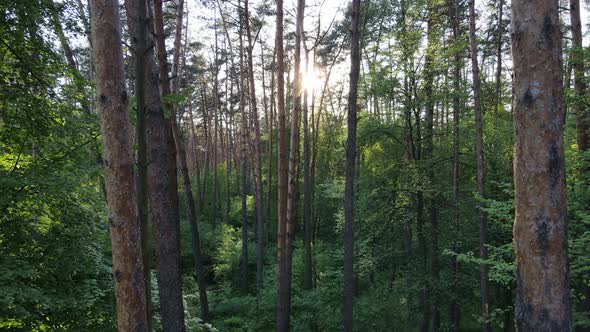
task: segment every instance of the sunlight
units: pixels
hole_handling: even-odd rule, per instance
[[[307,89],[310,94],[314,92],[316,92],[320,90],[322,86],[322,81],[317,75],[315,71],[316,70],[310,69],[312,70],[302,72],[303,77],[302,78],[302,85],[304,89]]]

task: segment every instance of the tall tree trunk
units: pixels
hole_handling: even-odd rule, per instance
[[[585,103],[583,99],[587,89],[584,74],[585,69],[582,52],[583,52],[581,23],[580,16],[580,5],[579,0],[570,0],[570,15],[572,38],[572,61],[574,72],[574,86],[576,98],[574,105],[574,110],[576,117],[577,140],[578,150],[582,152],[588,150],[588,132],[590,125],[589,117],[586,113]]]
[[[285,269],[286,273],[284,287],[279,293],[279,301],[282,301],[282,307],[287,309],[282,313],[286,316],[280,317],[287,330],[289,329],[290,323],[291,293],[292,265],[292,260],[295,216],[296,212],[298,175],[297,168],[299,156],[299,138],[300,134],[299,130],[300,126],[302,87],[302,76],[300,71],[301,57],[301,40],[303,36],[303,24],[305,5],[305,0],[298,0],[297,5],[296,26],[294,52],[294,78],[292,98],[293,102],[292,107],[290,131],[290,141],[288,169],[286,225],[285,246]]]
[[[266,237],[267,241],[270,241],[271,217],[272,185],[273,186],[272,176],[273,172],[273,147],[274,131],[273,124],[275,100],[274,77],[274,71],[271,71],[271,79],[270,83],[271,87],[270,96],[270,109],[268,109],[265,103],[265,109],[267,121],[267,128],[269,137],[268,140],[268,157],[267,184],[268,186],[266,200],[267,198],[266,211]],[[266,90],[264,76],[265,71],[263,66],[262,76],[263,92]],[[275,61],[275,57],[273,53],[272,67],[274,67]],[[264,58],[263,47],[261,43],[261,50],[262,58]]]
[[[309,87],[304,87],[303,108],[304,158],[304,245],[305,249],[304,276],[304,289],[310,289],[313,287],[312,280],[312,264],[311,227],[312,223],[311,206],[312,201],[311,198],[312,193],[311,189],[310,166],[310,132],[308,122],[308,105]],[[306,48],[305,51],[305,56],[306,66],[305,71],[309,76],[309,54],[310,50]]]
[[[68,65],[73,69],[77,71],[77,64],[74,57],[73,52],[63,31],[63,28],[59,17],[59,13],[57,8],[53,0],[50,0],[50,5],[51,21],[54,27],[55,32],[59,40],[61,46],[64,52]]]
[[[434,170],[432,162],[433,156],[433,140],[434,110],[433,89],[435,74],[434,63],[434,59],[436,44],[436,32],[438,21],[438,16],[437,9],[433,3],[429,1],[428,6],[427,33],[427,42],[428,42],[425,59],[425,87],[424,92],[426,100],[425,115],[425,140],[423,156],[428,168],[427,175],[430,183],[430,187],[434,187]],[[433,331],[438,331],[440,328],[440,319],[439,296],[440,292],[439,281],[439,271],[438,224],[436,200],[436,195],[434,192],[428,202],[428,207],[429,221],[431,228],[431,266],[434,283],[432,298],[433,298],[432,308],[433,312],[432,320]]]
[[[147,18],[144,14],[146,13],[145,2],[141,2],[140,5],[137,42],[135,56],[135,76],[136,82],[135,87],[135,91],[137,107],[137,117],[136,126],[138,150],[137,155],[138,160],[137,162],[138,174],[136,186],[137,190],[137,201],[138,215],[141,232],[141,241],[143,257],[144,280],[146,300],[146,310],[148,330],[152,331],[153,317],[151,295],[151,251],[149,238],[149,222],[147,168],[147,149],[145,133],[145,70],[144,64],[145,62],[146,38],[148,22]]]
[[[497,117],[498,110],[501,104],[501,98],[502,68],[502,56],[503,34],[503,12],[504,0],[499,0],[498,17],[498,25],[497,48],[497,60],[496,66],[497,64],[495,87],[495,99],[494,108],[495,116]]]
[[[143,274],[140,227],[138,221],[135,186],[133,171],[133,159],[131,129],[128,116],[128,106],[121,40],[121,31],[118,1],[113,0],[94,0],[90,2],[92,17],[92,30],[95,58],[97,92],[99,99],[101,129],[103,136],[104,171],[106,180],[107,202],[109,209],[109,224],[112,247],[112,264],[117,304],[117,326],[122,331],[148,331]]]
[[[461,77],[460,73],[461,65],[461,56],[459,50],[455,50],[453,60],[453,92],[452,97],[453,119],[453,168],[452,172],[453,190],[453,227],[455,232],[460,232],[459,182],[459,171],[460,127],[460,111],[461,99],[460,101]],[[451,325],[453,331],[460,331],[460,318],[461,298],[459,261],[456,256],[452,256],[453,278],[453,282],[452,287],[453,291],[451,303]],[[452,18],[453,41],[455,48],[460,44],[460,21],[459,0],[453,0],[450,10],[453,13]],[[459,243],[456,238],[452,247],[456,253],[459,249]]]
[[[187,209],[187,215],[191,230],[191,241],[193,253],[193,258],[195,266],[195,277],[198,284],[201,313],[201,319],[205,321],[209,321],[209,311],[208,298],[206,288],[206,282],[204,276],[204,270],[201,253],[200,237],[198,227],[198,217],[195,208],[195,203],[192,191],[189,171],[188,167],[186,150],[178,121],[173,121],[172,127],[182,176],[185,202]],[[172,69],[172,93],[179,93],[180,87],[179,63],[181,46],[184,0],[179,0],[177,4],[176,23]]]
[[[480,199],[477,206],[479,217],[479,258],[484,262],[479,264],[480,276],[481,308],[484,321],[483,331],[487,332],[491,332],[491,325],[489,313],[489,290],[488,279],[489,267],[484,261],[488,259],[487,244],[487,236],[488,232],[486,216],[484,211],[485,205],[481,200],[485,198],[485,172],[484,157],[483,134],[483,122],[481,106],[481,83],[477,58],[477,43],[475,31],[475,0],[469,0],[469,15],[470,19],[469,28],[470,52],[471,52],[474,105],[475,121],[476,149],[477,186]]]
[[[153,49],[147,48],[145,54],[144,65],[146,77],[145,86],[146,97],[145,104],[146,138],[146,145],[150,147],[147,154],[149,200],[151,205],[154,243],[157,261],[157,275],[163,328],[167,330],[184,331],[184,312],[182,298],[180,259],[180,249],[178,203],[175,165],[172,173],[170,142],[172,136],[170,123],[165,120],[158,84],[158,72]],[[127,18],[130,34],[137,37],[139,29],[139,13],[145,14],[140,7],[140,0],[126,0]],[[146,45],[152,44],[151,34],[147,34]],[[137,38],[132,38],[132,47],[136,48]]]
[[[276,31],[275,35],[276,63],[277,89],[278,123],[279,130],[278,163],[278,214],[277,247],[278,281],[277,288],[278,294],[277,309],[276,332],[282,332],[289,331],[289,307],[285,302],[287,282],[286,255],[286,231],[287,209],[287,164],[285,100],[284,61],[283,30],[284,23],[283,4],[283,0],[276,0]]]
[[[238,0],[238,13],[240,18],[239,25],[239,29],[240,83],[240,96],[241,130],[241,202],[242,224],[242,239],[241,284],[241,289],[245,294],[248,290],[248,230],[247,207],[247,200],[246,200],[248,188],[247,181],[247,145],[248,147],[247,132],[249,129],[246,113],[246,78],[244,73],[243,34],[242,8]]]
[[[515,205],[514,239],[517,267],[516,329],[520,331],[572,331],[569,273],[567,250],[567,236],[563,128],[565,110],[563,96],[561,36],[557,0],[532,1],[516,0],[512,2],[511,28],[514,77],[514,116],[515,150],[514,163]]]
[[[345,219],[343,240],[344,248],[344,296],[343,323],[345,332],[349,332],[353,330],[353,313],[354,279],[353,258],[354,252],[354,231],[353,226],[354,222],[355,190],[355,175],[356,141],[358,84],[360,68],[360,58],[361,54],[360,47],[360,0],[352,0],[351,28],[351,59],[350,82],[348,101],[348,110],[347,133],[345,183],[344,208],[344,215]]]
[[[254,164],[256,212],[257,230],[257,286],[259,290],[263,288],[263,260],[264,256],[263,215],[263,194],[261,149],[260,130],[260,125],[258,115],[257,101],[255,89],[254,71],[253,64],[253,48],[254,46],[250,29],[248,5],[249,1],[245,0],[244,11],[244,21],[248,43],[247,57],[248,65],[248,71],[250,91],[249,90],[250,97],[251,115],[254,126]]]

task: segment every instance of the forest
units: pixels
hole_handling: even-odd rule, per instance
[[[0,331],[590,331],[590,130],[588,2],[575,0],[81,0],[0,0]]]

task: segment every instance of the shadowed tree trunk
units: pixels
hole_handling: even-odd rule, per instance
[[[354,279],[353,261],[354,249],[354,232],[353,225],[354,221],[355,191],[355,175],[356,141],[358,84],[360,68],[360,0],[352,0],[351,29],[351,59],[350,82],[348,101],[348,111],[346,156],[344,208],[344,215],[345,219],[343,240],[344,248],[344,292],[343,321],[344,331],[349,332],[353,330],[353,313]]]
[[[312,236],[311,231],[312,219],[312,212],[311,207],[312,201],[311,197],[312,193],[311,189],[310,164],[310,131],[308,122],[308,99],[310,87],[304,87],[303,106],[303,127],[304,138],[303,142],[304,148],[304,245],[305,249],[304,270],[304,289],[310,289],[313,287],[312,278],[312,251],[311,242]],[[310,50],[305,47],[305,60],[306,64],[305,71],[309,76],[309,56]]]
[[[582,37],[582,33],[580,15],[580,5],[579,0],[570,0],[570,15],[572,38],[572,61],[574,72],[574,85],[576,97],[574,105],[574,110],[576,117],[577,141],[579,151],[588,151],[588,133],[590,122],[586,113],[585,103],[583,99],[586,92],[586,83],[584,75],[584,67]]]
[[[572,331],[568,260],[563,132],[565,110],[563,96],[561,34],[559,29],[558,0],[545,0],[533,2],[514,0],[512,4],[511,27],[514,80],[514,165],[515,207],[514,240],[517,268],[516,328],[520,331]]]
[[[243,42],[243,32],[242,9],[239,1],[238,4],[238,14],[240,18],[239,29],[240,83],[240,108],[241,126],[240,130],[241,134],[241,205],[242,227],[242,247],[241,276],[241,283],[240,285],[242,292],[246,293],[248,290],[248,230],[247,207],[247,193],[248,189],[247,178],[247,148],[248,144],[247,133],[249,129],[246,113],[246,81],[244,65]]]
[[[504,0],[500,0],[498,6],[498,25],[497,48],[497,63],[495,87],[494,107],[495,117],[497,117],[498,110],[501,104],[501,98],[502,96],[501,91],[501,87],[502,79],[501,81],[502,73],[502,56],[503,34],[504,33],[503,26],[503,12]]]
[[[279,300],[281,309],[277,322],[281,327],[280,331],[288,331],[290,327],[292,263],[294,228],[297,198],[297,162],[299,158],[299,125],[301,112],[302,82],[302,76],[300,71],[301,55],[301,41],[303,34],[303,23],[305,4],[305,0],[298,0],[297,5],[296,25],[294,55],[294,76],[292,100],[293,100],[292,107],[290,131],[290,141],[288,169],[285,239],[285,258],[284,263],[285,267],[284,282],[279,292]]]
[[[425,131],[423,156],[428,166],[427,176],[431,187],[434,186],[434,169],[432,165],[433,151],[434,102],[433,98],[433,88],[435,76],[434,60],[436,44],[436,32],[438,21],[437,7],[430,1],[428,7],[427,30],[427,38],[428,44],[425,59],[425,85],[424,92],[426,100],[425,111]],[[428,202],[429,221],[431,228],[431,263],[432,275],[435,283],[433,288],[432,301],[432,324],[434,332],[440,330],[440,319],[439,296],[440,292],[439,279],[439,252],[438,237],[439,233],[436,200],[436,196],[433,192]]]
[[[480,197],[477,205],[479,218],[479,258],[483,261],[488,260],[487,243],[487,223],[484,211],[485,205],[481,200],[485,198],[485,173],[483,135],[483,122],[481,106],[481,83],[477,56],[477,43],[475,31],[475,0],[469,0],[469,18],[470,16],[469,30],[470,50],[471,54],[475,119],[476,151],[477,184],[478,192]],[[488,274],[489,268],[486,262],[479,265],[480,273],[480,290],[482,315],[485,321],[483,329],[486,332],[491,332],[491,326],[489,312],[489,297]]]
[[[458,50],[455,50],[453,58],[453,92],[452,97],[453,119],[453,169],[452,173],[453,191],[453,227],[455,232],[459,232],[460,228],[459,185],[459,156],[460,134],[459,130],[460,120],[460,82],[461,56]],[[452,258],[453,277],[451,305],[450,306],[451,326],[453,331],[459,331],[460,327],[460,316],[461,298],[459,261],[455,255]],[[452,15],[453,44],[457,45],[460,41],[460,21],[459,0],[452,0],[450,11]],[[459,241],[456,238],[453,245],[453,251],[458,252]]]
[[[263,258],[264,253],[263,218],[263,194],[261,149],[260,136],[260,125],[258,115],[257,101],[255,89],[254,71],[253,64],[253,42],[250,27],[248,5],[249,1],[245,0],[244,5],[244,21],[248,43],[247,55],[248,67],[248,73],[251,115],[254,125],[254,162],[255,190],[256,210],[257,232],[257,288],[262,290],[263,284]]]
[[[149,230],[148,187],[147,178],[147,150],[145,132],[145,70],[144,66],[145,60],[146,38],[148,22],[144,14],[146,13],[145,2],[140,3],[138,34],[135,55],[135,92],[137,107],[137,114],[136,127],[138,151],[137,152],[137,162],[138,174],[136,186],[137,190],[137,198],[138,214],[141,231],[141,240],[143,256],[144,279],[146,299],[146,310],[148,330],[152,331],[153,317],[151,297],[151,252]]]
[[[277,240],[277,264],[278,276],[277,293],[278,291],[276,330],[278,332],[289,331],[289,309],[285,302],[287,282],[286,255],[286,231],[287,209],[287,169],[286,126],[284,78],[284,70],[283,21],[283,0],[276,0],[276,31],[275,35],[276,65],[277,89],[278,127],[279,134],[278,159],[278,217]]]
[[[170,122],[164,119],[164,114],[159,87],[159,76],[153,48],[146,48],[144,63],[145,73],[145,90],[146,94],[145,103],[146,140],[147,150],[147,166],[149,198],[152,214],[153,233],[157,264],[157,274],[160,299],[160,310],[164,330],[177,331],[184,331],[184,311],[182,299],[178,203],[178,196],[176,182],[176,163],[171,165],[171,156],[176,154],[169,148],[172,141],[172,150],[175,150]],[[136,48],[139,25],[139,16],[142,11],[140,0],[126,0],[125,3],[130,34],[133,48]],[[146,45],[151,45],[153,41],[151,34],[147,34]],[[153,17],[157,20],[157,12]]]
[[[100,110],[100,121],[103,144],[104,168],[105,173],[110,234],[112,246],[112,263],[117,303],[117,324],[120,331],[148,331],[144,286],[140,232],[140,226],[138,221],[133,166],[132,138],[127,109],[128,105],[121,41],[121,31],[118,2],[114,0],[94,0],[89,3],[92,14],[92,30],[95,58],[97,92]]]

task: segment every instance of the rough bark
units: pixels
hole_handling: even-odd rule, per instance
[[[511,28],[512,50],[514,74],[514,116],[515,150],[514,163],[515,205],[514,242],[516,254],[517,271],[516,328],[520,331],[572,331],[568,262],[563,132],[565,110],[563,96],[561,35],[559,27],[558,0],[547,0],[532,2],[516,0],[512,3]]]
[[[119,331],[148,331],[146,313],[140,233],[140,227],[137,216],[136,191],[133,170],[134,157],[133,159],[131,129],[128,118],[128,99],[126,88],[118,4],[116,0],[92,0],[90,4],[92,15],[92,31],[95,56],[96,80],[100,111],[100,122],[103,139],[104,172],[105,172],[110,234],[112,246],[112,260],[117,306],[117,323]]]
[[[146,48],[144,66],[146,75],[145,86],[146,97],[145,102],[146,141],[148,148],[147,153],[149,201],[152,213],[153,234],[157,265],[157,275],[160,300],[160,310],[162,317],[163,330],[184,331],[184,312],[182,300],[179,231],[178,200],[176,182],[176,172],[171,174],[169,137],[171,136],[171,128],[166,129],[167,125],[165,120],[159,87],[159,76],[153,48]],[[139,31],[140,0],[125,0],[128,24],[133,48],[136,48],[138,31]],[[146,45],[153,44],[151,34],[147,34]]]
[[[152,331],[152,318],[153,316],[151,298],[151,251],[149,237],[149,222],[147,168],[147,149],[145,133],[145,70],[144,65],[145,61],[146,39],[148,21],[143,13],[146,13],[145,2],[140,2],[140,14],[138,18],[139,22],[136,48],[135,53],[135,93],[137,106],[136,117],[136,130],[138,150],[137,153],[137,165],[138,173],[136,186],[137,190],[137,201],[138,215],[141,232],[141,241],[143,256],[144,279],[146,302],[146,310],[148,330]]]
[[[345,186],[344,205],[344,216],[345,218],[343,240],[344,250],[344,292],[343,319],[344,331],[348,332],[353,330],[353,313],[354,279],[353,261],[354,255],[354,231],[353,226],[354,222],[355,190],[355,162],[357,146],[356,141],[358,86],[360,67],[360,0],[352,0],[351,28],[351,60],[350,81],[348,101],[347,139],[346,152]]]
[[[484,157],[483,134],[483,123],[481,101],[481,82],[478,62],[477,43],[475,31],[475,0],[469,0],[469,15],[470,19],[469,26],[469,34],[472,69],[475,120],[476,150],[477,186],[480,199],[477,204],[479,223],[479,258],[484,261],[488,259],[487,244],[487,222],[484,210],[485,206],[481,200],[485,198],[485,172]],[[480,275],[480,285],[481,307],[484,323],[483,330],[486,332],[491,332],[491,324],[489,321],[489,290],[488,279],[489,267],[485,262],[479,265]]]

